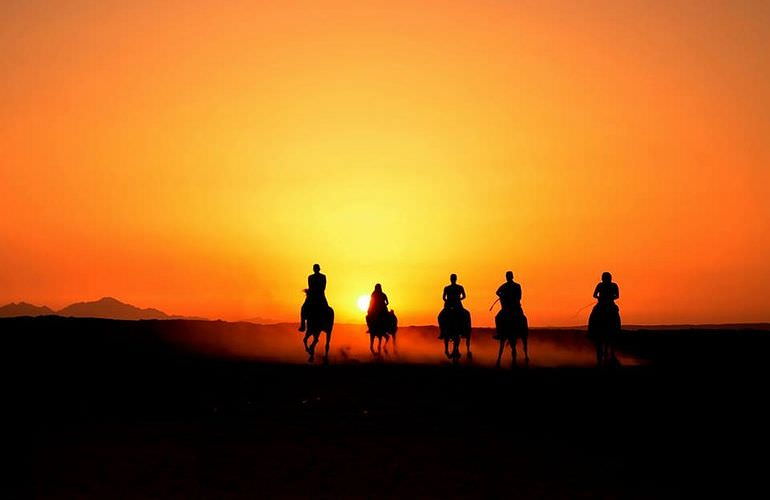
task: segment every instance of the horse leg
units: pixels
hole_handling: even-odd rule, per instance
[[[471,350],[471,336],[469,332],[469,334],[466,338],[466,347],[467,357],[470,361],[471,360],[473,356]]]
[[[314,355],[316,346],[318,342],[318,336],[314,336],[313,341],[310,346],[309,351],[308,351],[310,355],[309,358],[309,362],[312,362],[314,359]]]
[[[501,363],[501,358],[504,350],[505,344],[505,339],[502,337],[500,337],[499,342],[499,349],[496,363],[496,367],[499,368]]]
[[[324,361],[328,361],[329,350],[330,348],[331,335],[331,331],[326,331],[325,334],[325,348]]]
[[[379,336],[378,339],[378,345],[377,354],[378,356],[381,355],[382,349],[382,336]]]
[[[388,346],[390,338],[390,336],[386,336],[388,337],[385,337],[385,344],[383,348],[384,351],[387,356],[389,354],[388,350]]]
[[[396,339],[396,332],[393,332],[392,336],[393,338],[393,351],[395,355],[398,355]]]
[[[517,340],[515,336],[513,336],[509,343],[511,351],[512,360],[511,361],[513,367],[517,366],[517,350],[516,346]]]
[[[310,353],[309,347],[308,346],[307,341],[310,336],[310,334],[311,333],[307,332],[304,337],[303,340],[304,347],[306,351],[306,353]]]
[[[459,360],[461,356],[460,352],[460,348],[459,348],[461,340],[459,336],[453,339],[453,345],[452,358],[455,363]]]
[[[525,362],[529,362],[528,349],[528,336],[526,335],[521,338],[522,342],[522,345],[525,358]]]
[[[371,334],[370,332],[370,351],[372,355],[375,355],[375,352],[373,348],[374,338],[374,334]]]
[[[445,336],[444,340],[445,356],[448,358],[450,358],[449,347],[448,348],[449,342],[449,337],[447,336]]]

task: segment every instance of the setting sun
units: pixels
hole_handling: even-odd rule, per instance
[[[369,302],[369,297],[366,295],[361,295],[357,300],[357,305],[359,309],[363,312],[367,311],[368,310]]]

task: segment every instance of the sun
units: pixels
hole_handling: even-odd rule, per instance
[[[363,312],[367,311],[369,306],[369,297],[366,295],[361,295],[357,300],[357,305],[359,309]]]

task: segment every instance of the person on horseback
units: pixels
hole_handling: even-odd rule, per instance
[[[596,285],[593,296],[597,301],[590,314],[588,324],[588,336],[595,343],[597,359],[597,364],[601,365],[606,362],[615,360],[613,341],[613,337],[620,332],[621,324],[619,309],[615,302],[619,297],[619,286],[613,282],[611,273],[605,271],[602,275],[601,282]]]
[[[520,339],[525,357],[525,362],[529,361],[528,350],[528,322],[521,305],[522,293],[521,285],[514,282],[513,271],[506,271],[506,282],[498,288],[496,293],[502,309],[495,315],[496,334],[492,337],[500,342],[496,366],[500,367],[501,359],[506,343],[510,345],[513,366],[516,366],[516,347],[517,339]]]
[[[462,302],[466,297],[466,293],[463,286],[457,284],[457,275],[453,273],[450,276],[450,284],[444,288],[442,298],[444,302],[444,306],[439,315],[439,323],[441,323],[447,314],[451,314],[453,312],[464,310]],[[439,339],[443,339],[444,337],[443,332],[440,332]]]
[[[500,302],[501,310],[495,317],[495,321],[499,331],[502,318],[523,314],[521,303],[522,295],[522,290],[520,284],[516,283],[512,271],[506,271],[506,282],[500,286],[496,292]],[[497,334],[493,338],[498,339],[501,337]]]
[[[308,286],[306,290],[306,297],[301,309],[301,323],[299,329],[300,332],[304,332],[306,328],[306,323],[308,315],[315,311],[328,307],[328,303],[325,296],[326,280],[326,276],[320,272],[320,264],[313,264],[313,274],[308,276]]]
[[[369,325],[378,319],[382,313],[387,312],[387,307],[389,303],[387,296],[382,290],[381,284],[377,283],[371,295],[367,316],[367,324]]]

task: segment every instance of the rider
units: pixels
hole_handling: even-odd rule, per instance
[[[444,302],[444,307],[439,315],[439,322],[441,322],[443,316],[447,314],[447,311],[454,310],[463,310],[462,301],[467,297],[463,286],[457,284],[457,275],[453,273],[450,276],[450,284],[444,288],[442,298]],[[443,333],[440,333],[439,339],[443,339]]]
[[[617,284],[612,281],[612,275],[608,272],[604,272],[602,275],[601,282],[596,285],[593,296],[598,301],[597,306],[601,306],[608,307],[618,312],[618,308],[614,301],[619,299],[619,288]]]
[[[313,274],[308,276],[308,287],[306,290],[306,298],[301,309],[301,323],[299,331],[304,332],[306,328],[306,322],[309,311],[313,308],[329,307],[325,296],[326,280],[326,276],[320,272],[320,264],[313,264]]]
[[[513,271],[507,271],[505,276],[507,281],[497,289],[496,294],[499,298],[501,310],[495,317],[495,321],[498,326],[502,315],[505,314],[514,315],[523,313],[521,304],[522,292],[520,284],[514,282]],[[493,338],[499,339],[497,333]]]
[[[615,302],[619,297],[619,286],[612,281],[612,275],[608,272],[604,272],[600,283],[596,285],[593,296],[597,301],[590,314],[588,324],[588,335],[595,343],[596,348],[597,364],[601,365],[606,361],[611,361],[615,360],[612,342],[613,333],[620,333],[621,323],[618,306]]]
[[[371,295],[370,302],[367,315],[371,317],[375,317],[387,310],[387,307],[389,303],[386,293],[383,293],[381,284],[377,283]]]

